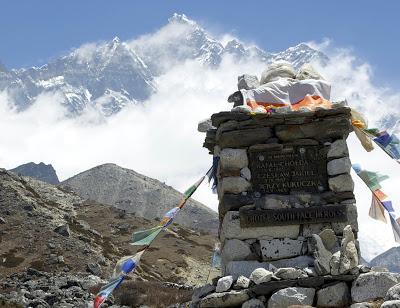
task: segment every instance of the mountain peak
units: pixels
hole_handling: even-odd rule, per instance
[[[115,36],[112,41],[112,43],[117,44],[119,44],[121,41],[119,37],[117,36]]]
[[[173,16],[168,19],[168,22],[171,23],[189,24],[193,25],[196,24],[193,20],[189,19],[185,14],[182,14],[174,13]]]
[[[45,182],[56,185],[60,182],[58,178],[55,170],[51,164],[46,164],[42,162],[38,164],[34,163],[35,162],[31,162],[19,166],[15,168],[10,170],[11,171],[18,174],[25,176],[31,177],[42,181]]]

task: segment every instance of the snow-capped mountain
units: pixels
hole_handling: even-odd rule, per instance
[[[23,110],[29,107],[40,94],[56,92],[63,98],[63,102],[69,111],[71,115],[79,114],[88,107],[94,107],[107,116],[115,114],[128,104],[136,104],[144,101],[157,91],[156,78],[178,63],[189,60],[196,60],[209,67],[217,67],[226,55],[233,56],[238,61],[257,60],[267,65],[273,61],[282,59],[292,62],[295,68],[316,59],[324,61],[328,59],[325,55],[303,43],[279,53],[268,53],[255,46],[248,46],[236,39],[231,40],[225,43],[211,35],[194,21],[189,19],[184,15],[174,14],[166,25],[154,33],[148,34],[130,41],[122,42],[117,37],[108,42],[86,44],[40,67],[9,70],[0,65],[0,91],[7,91],[8,95],[14,100],[18,110]]]

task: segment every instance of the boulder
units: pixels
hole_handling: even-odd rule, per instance
[[[331,178],[329,178],[328,182],[330,190],[334,191],[335,192],[344,192],[353,191],[354,189],[354,183],[350,174],[342,174]]]
[[[391,287],[387,292],[385,298],[385,300],[400,300],[400,283]]]
[[[227,276],[220,278],[217,283],[216,290],[217,293],[228,291],[232,285],[233,281],[233,277],[231,276]]]
[[[253,298],[243,303],[243,304],[241,308],[265,308],[265,307],[264,303],[260,300],[255,298]]]
[[[291,268],[279,268],[274,274],[276,277],[287,280],[293,280],[298,278],[301,276],[305,276],[306,274],[301,269]]]
[[[339,274],[344,274],[358,265],[358,254],[355,241],[354,233],[353,233],[350,225],[347,225],[343,231],[343,237],[341,245],[340,256]]]
[[[379,307],[384,308],[400,308],[400,300],[392,300],[388,301],[386,301]]]
[[[363,302],[361,303],[356,303],[351,305],[350,308],[377,308],[377,305],[375,303]]]
[[[330,270],[332,275],[338,275],[340,274],[339,269],[340,271],[340,265],[341,255],[340,251],[337,251],[337,252],[333,254],[331,259],[330,262]]]
[[[67,224],[63,225],[61,225],[55,228],[54,231],[55,232],[65,237],[69,237],[70,236],[70,232],[69,225]]]
[[[353,302],[359,302],[370,301],[379,298],[384,298],[386,295],[389,289],[398,283],[400,279],[400,274],[395,273],[381,272],[368,272],[370,273],[360,274],[358,277],[353,283],[351,291],[351,295]]]
[[[204,133],[211,129],[213,129],[216,127],[213,127],[212,123],[210,118],[208,119],[203,120],[198,123],[198,131]]]
[[[293,257],[301,255],[302,250],[304,242],[304,238],[294,240],[289,238],[276,238],[278,239],[266,240],[260,240],[261,252],[263,260],[266,261]]]
[[[273,274],[273,273],[263,268],[256,268],[251,274],[249,278],[250,278],[251,282],[252,280],[255,284],[259,284],[264,283],[270,281]]]
[[[247,153],[245,149],[238,149],[226,148],[222,150],[221,151],[219,155],[220,159],[220,165],[222,169],[241,169],[248,166],[248,160]]]
[[[236,306],[241,305],[245,302],[250,298],[246,290],[239,291],[231,290],[233,291],[218,293],[213,293],[208,295],[200,300],[200,305],[199,303],[200,308],[217,307],[232,307]]]
[[[87,271],[96,276],[101,276],[102,272],[101,267],[98,263],[88,263],[86,269]]]
[[[225,177],[220,180],[220,191],[223,193],[229,192],[228,193],[238,194],[248,190],[251,186],[250,182],[249,182],[245,179],[239,176],[235,177],[233,176],[229,176],[231,177]]]
[[[345,140],[343,139],[338,139],[331,144],[328,151],[327,156],[328,159],[345,157],[349,155],[347,144]]]
[[[331,251],[336,245],[337,243],[337,237],[332,229],[324,229],[318,234],[320,237],[326,249]]]
[[[242,275],[240,276],[239,276],[235,284],[234,285],[234,289],[247,289],[249,287],[250,283],[250,279]]]
[[[239,130],[229,131],[221,133],[219,137],[218,143],[221,148],[237,148],[246,147],[255,144],[261,143],[265,143],[272,135],[271,129],[267,127],[259,127],[261,128],[256,128]]]
[[[215,291],[216,289],[217,288],[213,285],[211,284],[207,284],[202,287],[198,288],[195,289],[192,296],[192,300],[193,302],[197,302],[202,298]]]
[[[320,275],[325,275],[330,273],[330,261],[332,257],[332,253],[326,249],[319,235],[313,234],[312,236],[312,240],[311,242],[313,247],[314,253],[313,253],[315,258],[314,265],[316,272]]]
[[[329,161],[327,165],[327,169],[328,175],[332,176],[342,174],[346,174],[350,173],[351,167],[351,162],[349,158],[347,157],[342,157],[344,158],[340,158]]]
[[[286,308],[292,305],[307,305],[312,306],[314,299],[315,293],[315,289],[311,288],[288,287],[288,288],[282,289],[276,292],[272,295],[268,301],[268,308]]]
[[[348,307],[350,300],[350,292],[348,287],[345,282],[341,282],[328,286],[317,291],[317,307]]]
[[[235,260],[246,260],[249,256],[253,255],[249,245],[245,242],[237,239],[229,239],[231,240],[226,240],[222,249],[221,257],[225,264],[226,263]]]

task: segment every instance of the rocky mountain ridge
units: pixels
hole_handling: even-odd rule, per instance
[[[9,170],[10,171],[19,174],[23,176],[27,176],[55,185],[59,184],[60,182],[54,168],[51,164],[46,164],[42,162],[38,164],[30,162]]]
[[[36,67],[8,70],[0,67],[0,91],[6,91],[15,102],[17,110],[24,110],[34,103],[36,98],[44,94],[57,94],[68,111],[67,115],[71,116],[78,115],[88,108],[92,108],[106,116],[113,115],[128,105],[141,103],[150,97],[157,89],[156,78],[166,72],[178,63],[182,63],[188,60],[194,60],[211,67],[217,67],[225,56],[233,56],[238,61],[256,60],[267,65],[273,61],[282,59],[292,62],[296,68],[314,59],[327,60],[325,55],[303,43],[279,53],[269,53],[255,46],[248,46],[237,39],[233,39],[226,43],[214,37],[198,24],[184,15],[174,14],[166,25],[154,33],[129,41],[122,41],[117,37],[107,42],[85,44],[65,55],[55,59],[40,67]]]

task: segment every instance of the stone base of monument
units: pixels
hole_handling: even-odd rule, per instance
[[[253,268],[239,269],[240,275],[234,274],[214,279],[212,284],[208,284],[196,290],[192,296],[191,308],[216,307],[274,308],[301,307],[351,307],[355,308],[378,307],[400,307],[400,273],[390,273],[384,268],[371,268],[358,264],[358,254],[355,244],[354,235],[349,224],[344,228],[341,246],[337,252],[333,254],[325,247],[324,242],[319,235],[313,234],[313,247],[315,259],[309,264],[298,264],[298,266],[277,268],[272,266],[268,269],[259,266],[255,263]],[[330,243],[325,239],[325,244]]]

